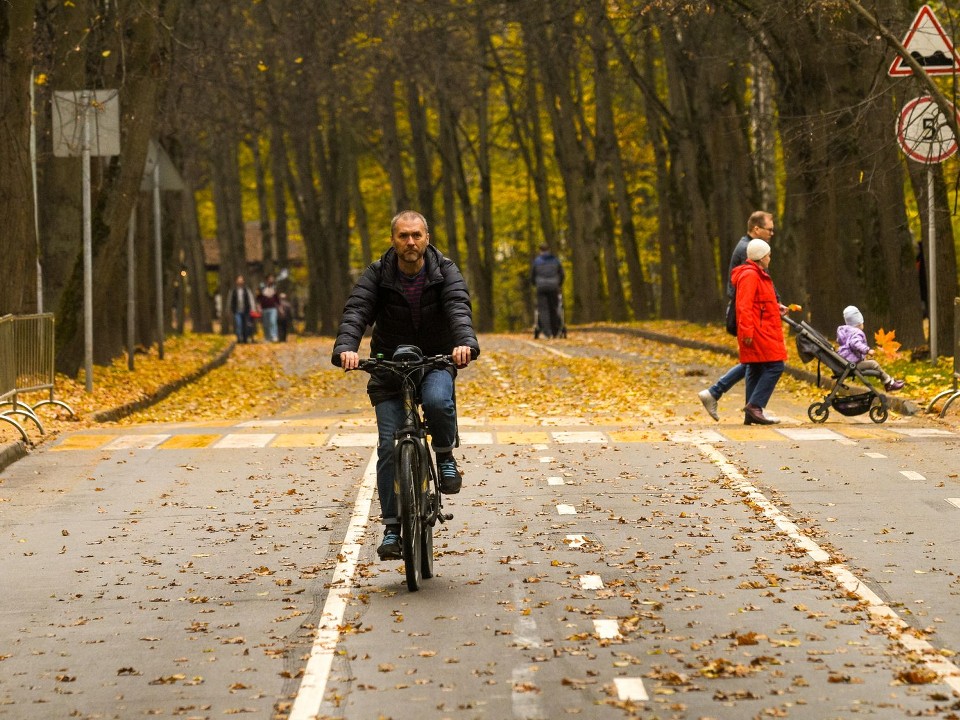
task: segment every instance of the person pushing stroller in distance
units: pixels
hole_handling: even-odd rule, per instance
[[[862,314],[856,306],[850,305],[843,309],[844,324],[837,327],[838,354],[847,361],[856,363],[858,370],[878,376],[887,392],[897,391],[903,388],[905,384],[904,380],[895,379],[884,371],[877,361],[869,358],[875,353],[869,346],[863,329],[864,325],[864,319]]]
[[[562,264],[558,257],[551,252],[548,244],[544,243],[540,245],[540,253],[536,256],[531,264],[531,284],[536,288],[537,312],[538,333],[547,339],[561,335],[562,325],[560,314],[560,301],[564,276],[564,272]]]

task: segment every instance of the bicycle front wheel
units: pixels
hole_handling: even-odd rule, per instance
[[[420,488],[422,472],[420,465],[419,450],[414,442],[401,442],[397,448],[397,464],[396,473],[398,488],[398,500],[401,523],[402,550],[408,588],[411,592],[419,590],[422,580],[423,527],[420,497],[422,492]]]

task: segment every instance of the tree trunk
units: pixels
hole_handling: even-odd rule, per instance
[[[409,119],[411,132],[411,146],[414,162],[418,203],[416,210],[428,219],[428,223],[433,224],[436,219],[435,215],[433,182],[431,170],[431,159],[428,151],[429,143],[426,113],[417,83],[409,78],[405,83],[407,91],[407,111]]]
[[[248,139],[248,146],[251,150],[254,167],[254,175],[258,210],[261,247],[262,267],[264,277],[275,274],[275,247],[273,239],[269,206],[267,197],[266,172],[262,159],[259,136],[255,134]]]
[[[287,185],[287,166],[286,147],[281,126],[278,120],[274,119],[271,123],[270,134],[271,140],[269,153],[272,179],[273,212],[274,216],[274,235],[276,242],[276,260],[280,268],[290,268],[289,251],[287,199],[286,193]]]
[[[229,311],[229,294],[235,284],[235,277],[243,275],[248,287],[255,293],[254,278],[250,276],[245,246],[245,231],[241,205],[241,189],[237,156],[237,140],[223,131],[213,134],[210,161],[213,190],[213,200],[216,216],[216,235],[220,258],[219,267],[219,285],[221,297],[221,332],[225,334],[235,330],[232,315]]]
[[[38,240],[34,220],[34,198],[30,141],[32,109],[30,105],[34,8],[34,2],[25,1],[0,5],[0,124],[0,206],[0,215],[3,219],[4,247],[4,277],[0,287],[0,315],[11,313],[20,314],[36,312],[38,306],[37,281]]]
[[[375,103],[382,136],[381,141],[381,160],[390,180],[393,201],[391,212],[395,213],[411,207],[407,189],[401,154],[401,145],[397,124],[395,101],[394,76],[389,68],[382,68],[376,79]]]
[[[594,162],[583,143],[590,131],[583,124],[577,125],[582,98],[573,98],[571,86],[579,87],[574,68],[567,63],[568,47],[575,43],[575,34],[569,26],[571,15],[564,15],[561,3],[539,7],[545,15],[540,23],[525,14],[524,40],[531,52],[535,52],[544,86],[546,104],[553,127],[555,154],[565,190],[570,234],[568,245],[571,249],[573,285],[572,316],[579,322],[592,322],[604,318],[605,298],[601,284],[595,280],[603,274],[599,241],[602,230],[595,212],[596,204],[594,197],[597,189]]]
[[[50,9],[36,31],[52,37],[51,44],[42,57],[37,58],[36,75],[47,75],[47,84],[35,84],[36,100],[35,105],[38,163],[38,204],[44,307],[47,311],[58,311],[62,306],[62,297],[76,267],[81,247],[83,223],[81,193],[81,162],[79,157],[52,157],[52,104],[54,91],[83,89],[86,85],[85,67],[86,56],[76,50],[88,31],[87,19],[93,15],[92,0],[78,0],[72,7],[62,4]],[[61,326],[63,318],[57,318],[57,338],[66,336]]]
[[[908,160],[907,165],[921,223],[922,256],[927,261],[922,265],[926,275],[921,281],[926,290],[927,318],[931,318],[929,311],[931,301],[936,303],[937,350],[939,355],[950,356],[955,352],[957,340],[954,336],[954,299],[958,294],[956,267],[956,245],[951,222],[946,184],[943,174],[942,165],[922,165]],[[934,199],[936,266],[936,298],[932,297],[929,280],[930,264],[929,181],[930,172],[934,181]],[[909,266],[909,258],[901,258],[904,267]]]
[[[129,17],[108,18],[108,26],[117,27],[129,42],[127,54],[122,58],[123,64],[104,68],[108,83],[116,77],[118,90],[122,95],[120,126],[123,161],[116,157],[106,163],[93,215],[93,269],[94,363],[107,364],[124,349],[126,337],[125,313],[115,313],[117,288],[126,285],[126,250],[128,222],[141,182],[150,138],[154,131],[162,85],[160,74],[167,54],[162,46],[171,36],[160,26],[169,27],[177,10],[176,1],[164,4],[159,22],[154,13],[137,12]],[[81,365],[84,355],[84,337],[81,311],[83,303],[69,300],[82,297],[80,271],[73,275],[72,292],[65,293],[58,326],[58,367],[73,375]],[[164,312],[164,308],[142,308],[146,312]]]
[[[881,40],[862,41],[876,35],[859,16],[834,17],[828,22],[800,1],[779,4],[775,14],[757,12],[778,51],[769,53],[780,86],[780,119],[786,169],[786,208],[777,239],[778,263],[790,268],[789,273],[772,272],[785,299],[796,302],[802,291],[806,293],[805,305],[813,324],[828,332],[838,324],[841,308],[854,303],[864,312],[869,328],[896,328],[898,338],[907,348],[923,342],[917,274],[903,271],[913,267],[914,251],[904,207],[902,166],[893,136],[897,110],[885,95],[877,92],[873,75],[862,70],[886,65],[888,52]],[[818,49],[827,46],[832,50],[824,56]]]
[[[490,160],[489,93],[490,76],[486,54],[489,38],[482,24],[483,19],[482,12],[478,17],[478,44],[480,72],[476,110],[478,119],[477,156],[477,168],[480,182],[479,205],[481,226],[479,266],[474,274],[478,281],[473,290],[476,299],[475,318],[478,332],[490,332],[494,331],[496,312],[494,294],[494,278],[496,266],[494,254],[494,237],[492,175]]]
[[[441,185],[444,214],[444,224],[446,235],[446,243],[439,248],[462,269],[458,239],[456,205],[458,154],[456,132],[456,119],[453,111],[447,104],[445,95],[441,93],[438,98],[439,104],[438,110],[440,153],[443,170],[441,174]]]

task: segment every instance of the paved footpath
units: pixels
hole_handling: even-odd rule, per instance
[[[485,338],[485,354],[464,379],[495,389],[503,404],[461,417],[465,490],[445,505],[456,517],[437,531],[435,576],[418,594],[406,591],[400,563],[379,563],[373,550],[380,538],[371,464],[375,432],[361,391],[343,406],[242,421],[101,428],[65,435],[38,449],[0,474],[0,575],[7,581],[0,617],[0,717],[126,718],[148,716],[211,718],[240,714],[268,718],[761,718],[948,717],[958,712],[960,625],[956,618],[960,494],[955,459],[960,434],[925,418],[894,417],[882,425],[843,416],[815,426],[805,418],[807,398],[781,393],[772,409],[784,422],[774,427],[744,426],[725,401],[720,424],[705,416],[695,394],[717,369],[678,354],[664,358],[642,342],[595,338],[547,344],[514,337]],[[583,390],[582,367],[603,371],[611,363],[663,385],[652,404],[639,392],[628,407],[604,403],[602,391]],[[518,407],[528,377],[544,377],[567,396],[581,387],[584,399],[562,415],[550,407]]]

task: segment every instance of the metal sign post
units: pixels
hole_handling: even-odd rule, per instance
[[[93,391],[93,345],[92,272],[92,234],[90,172],[90,130],[89,113],[90,95],[85,92],[80,95],[81,129],[83,236],[83,262],[84,276],[83,280],[84,298],[84,337],[85,359],[85,389],[88,394]]]
[[[94,156],[120,155],[119,111],[118,94],[115,90],[78,91],[55,92],[53,99],[53,131],[54,155],[58,157],[81,156],[82,173],[84,304],[85,389],[89,394],[93,389],[92,225],[92,216],[90,158]]]
[[[929,340],[931,361],[935,363],[938,356],[937,325],[936,236],[933,165],[941,162],[958,151],[958,142],[938,105],[932,97],[924,96],[910,101],[903,108],[898,122],[897,139],[903,151],[910,159],[927,165],[928,225],[928,303]]]
[[[163,301],[162,243],[161,220],[160,171],[160,163],[155,163],[152,175],[153,193],[153,207],[155,254],[155,273],[157,316],[158,348],[158,356],[161,361],[164,357],[163,341],[165,329],[164,325],[165,313]]]
[[[152,195],[155,260],[155,272],[157,315],[158,355],[159,359],[164,359],[165,314],[163,296],[162,221],[161,190],[176,191],[183,191],[186,186],[170,158],[159,144],[152,140],[148,144],[148,152],[140,187],[140,191],[150,191]],[[131,261],[131,273],[133,266]]]
[[[936,235],[934,189],[935,184],[932,165],[928,165],[927,172],[928,218],[928,249],[929,253],[928,266],[928,303],[929,344],[931,362],[935,363],[938,356],[937,307],[937,274]]]
[[[904,152],[910,159],[927,165],[928,225],[928,309],[930,361],[936,363],[938,355],[937,338],[937,304],[936,237],[933,165],[941,162],[958,151],[958,143],[947,117],[931,96],[924,96],[910,101],[904,107],[898,120],[897,139]],[[960,70],[960,57],[931,8],[924,4],[916,15],[902,43],[903,47],[920,66],[926,75],[952,75]],[[898,54],[887,71],[890,77],[913,75],[913,70]],[[950,112],[960,119],[954,107],[950,105]]]

